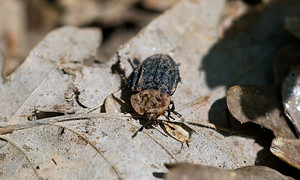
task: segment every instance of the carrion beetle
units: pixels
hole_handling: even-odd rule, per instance
[[[130,77],[127,81],[132,91],[136,93],[130,97],[131,104],[134,110],[140,115],[144,116],[147,121],[147,123],[140,128],[132,137],[136,136],[137,132],[142,131],[144,127],[148,128],[149,127],[156,126],[160,123],[163,123],[158,117],[165,114],[166,111],[168,113],[166,117],[174,119],[170,114],[172,112],[179,117],[181,117],[181,115],[175,111],[175,107],[171,97],[174,94],[178,84],[181,80],[179,72],[178,66],[170,56],[163,54],[155,54],[145,59],[139,67],[135,67],[130,60],[129,60],[134,70]]]

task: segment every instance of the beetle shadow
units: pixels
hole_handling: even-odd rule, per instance
[[[130,113],[135,119],[139,120],[139,125],[140,123],[143,127],[147,122],[142,116],[139,117],[132,107],[130,99],[131,97],[134,93],[131,89],[129,84],[131,79],[133,75],[133,72],[127,77],[126,78],[125,71],[121,68],[120,61],[119,59],[115,64],[113,64],[111,68],[111,72],[114,74],[119,74],[121,79],[120,88],[121,92],[120,99],[126,103],[120,103],[121,107],[121,112],[124,113]],[[134,66],[138,66],[140,63],[138,59],[136,58],[134,58],[132,62],[132,63]],[[101,111],[105,111],[103,108]],[[148,129],[148,127],[144,127],[147,129]]]
[[[134,111],[131,105],[130,100],[131,95],[133,95],[133,93],[130,88],[128,82],[129,84],[128,79],[130,79],[132,77],[133,73],[130,74],[129,77],[126,77],[124,69],[122,69],[120,64],[120,60],[119,60],[114,64],[112,65],[111,70],[112,74],[117,74],[119,75],[121,80],[120,83],[120,88],[121,92],[120,99],[124,101],[126,103],[120,103],[121,107],[121,112],[124,113],[130,113],[134,112]]]

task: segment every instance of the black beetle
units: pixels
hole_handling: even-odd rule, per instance
[[[128,81],[130,87],[132,91],[137,93],[132,95],[130,99],[133,109],[140,115],[144,116],[147,121],[147,123],[140,128],[133,136],[134,138],[138,131],[142,131],[144,127],[151,127],[152,125],[156,126],[160,123],[164,123],[156,119],[160,116],[164,114],[167,110],[168,114],[166,117],[169,119],[170,117],[174,119],[170,114],[172,112],[181,118],[181,115],[175,111],[174,103],[171,101],[171,97],[174,93],[176,89],[178,84],[181,80],[179,72],[178,66],[170,56],[162,54],[155,54],[145,59],[142,64],[135,68],[134,67],[130,60],[129,61],[134,69],[130,79]],[[170,109],[170,104],[172,106]]]

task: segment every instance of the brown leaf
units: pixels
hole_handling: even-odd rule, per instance
[[[273,169],[263,166],[248,166],[237,169],[231,170],[226,170],[214,167],[209,166],[195,165],[185,163],[181,164],[176,164],[171,167],[169,172],[165,176],[165,180],[186,180],[184,179],[193,180],[205,179],[216,180],[222,179],[225,180],[237,180],[252,179],[271,180],[275,179],[280,180],[292,180],[293,178],[285,176]]]
[[[65,9],[62,16],[62,20],[63,24],[81,25],[88,24],[92,22],[98,22],[110,24],[115,24],[123,21],[126,17],[126,13],[134,3],[136,3],[140,0],[113,0],[105,1],[87,0],[83,2],[74,0],[63,0],[59,1],[60,5]]]
[[[157,0],[142,0],[141,4],[146,8],[150,10],[162,11],[167,9],[169,8],[177,2],[179,0],[163,0],[165,1]]]
[[[242,123],[251,122],[261,125],[273,131],[274,135],[277,137],[288,137],[293,138],[294,136],[287,123],[283,117],[281,116],[280,103],[278,99],[277,86],[256,86],[244,85],[242,86],[235,86],[230,88],[227,93],[227,105],[230,112],[236,119]]]
[[[23,15],[27,13],[25,9],[26,3],[23,1],[8,0],[0,1],[0,36],[1,56],[4,55],[6,59],[6,61],[3,74],[7,75],[11,73],[11,72],[15,70],[16,66],[22,62],[26,56],[28,52],[28,44],[26,36],[27,36],[27,31],[26,27],[28,26],[28,22],[26,20],[26,16]]]
[[[272,144],[270,150],[271,152],[282,160],[286,162],[290,165],[300,170],[300,140],[298,139],[277,138],[276,138],[272,141]]]

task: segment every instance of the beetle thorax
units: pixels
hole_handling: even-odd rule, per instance
[[[141,115],[142,115],[146,114],[147,116],[151,115],[152,116],[157,116],[161,115],[167,110],[169,106],[171,101],[171,97],[166,93],[159,90],[153,89],[147,89],[131,96],[131,102],[132,106],[137,113]]]

